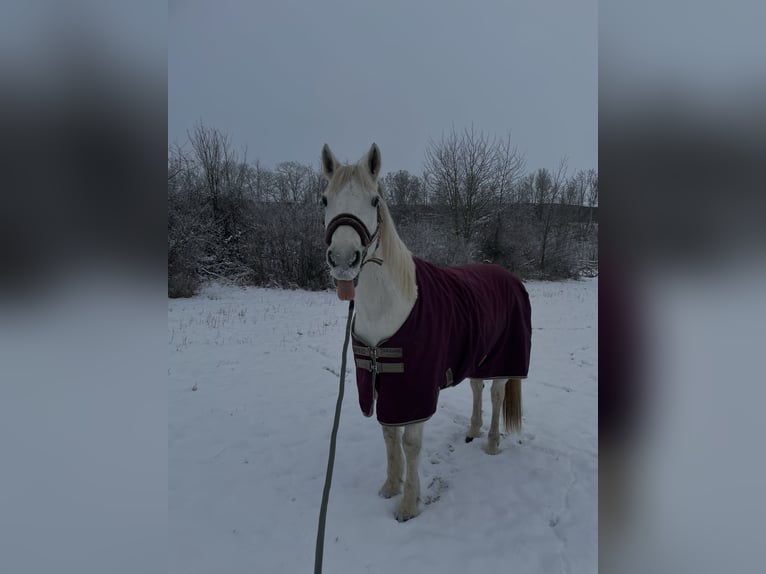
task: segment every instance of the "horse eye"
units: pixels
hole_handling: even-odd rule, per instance
[[[322,196],[321,201],[322,204],[325,208],[327,205],[327,198],[324,196]]]
[[[373,207],[377,207],[379,203],[379,197],[374,197],[371,202],[371,203]]]

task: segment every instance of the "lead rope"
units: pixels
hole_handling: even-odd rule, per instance
[[[354,304],[353,298],[349,303],[349,309],[342,357],[339,390],[331,436],[329,456],[324,487],[320,509],[319,522],[316,545],[314,574],[321,574],[322,570],[322,564],[324,540],[326,515],[333,470],[336,446],[336,441],[342,402],[344,394],[344,383],[346,370],[347,356],[347,351],[349,342]]]

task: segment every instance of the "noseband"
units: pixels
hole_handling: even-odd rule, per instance
[[[325,241],[328,246],[331,244],[333,235],[339,226],[349,226],[355,230],[359,236],[363,247],[361,259],[362,262],[360,268],[367,263],[372,262],[382,266],[383,261],[378,258],[372,258],[365,260],[371,245],[375,241],[375,246],[373,252],[377,249],[380,239],[381,216],[379,205],[377,211],[377,228],[373,234],[370,233],[364,223],[355,215],[348,213],[343,213],[339,214],[332,219],[327,226],[326,230]]]

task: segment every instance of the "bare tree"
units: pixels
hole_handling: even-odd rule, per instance
[[[308,170],[307,174],[305,203],[312,204],[318,204],[321,198],[321,196],[327,184],[327,180],[323,175],[321,169],[316,169],[311,166],[307,166]]]
[[[540,230],[541,235],[540,244],[540,258],[539,267],[541,271],[545,273],[546,257],[554,225],[557,221],[557,216],[560,212],[560,200],[564,183],[566,181],[567,159],[562,159],[554,175],[544,169],[538,170],[535,180],[535,196],[537,204],[538,214],[541,223]]]
[[[176,145],[177,146],[170,146],[168,150],[168,181],[170,187],[172,181],[175,185],[176,177],[183,173],[188,163],[188,159],[180,146]]]
[[[459,234],[461,227],[460,213],[463,205],[463,199],[461,191],[461,147],[459,138],[453,129],[447,137],[443,136],[438,143],[431,141],[426,153],[424,169],[424,179],[427,183],[432,196],[436,202],[449,206],[455,235]]]
[[[257,159],[252,167],[251,177],[249,183],[250,197],[255,201],[265,201],[268,197],[271,184],[272,173],[267,169],[263,168]]]
[[[399,171],[386,174],[383,178],[383,185],[390,204],[396,206],[410,205],[422,202],[422,184],[419,178],[405,170],[399,170]]]
[[[174,146],[169,149],[168,166],[168,195],[185,193],[188,199],[200,198],[200,180],[198,167],[193,158],[180,146]]]
[[[596,170],[589,170],[589,185],[587,195],[587,205],[591,207],[598,207],[598,174]]]
[[[512,188],[514,179],[520,175],[524,165],[523,158],[511,144],[510,136],[500,142],[472,128],[458,134],[454,129],[438,142],[431,142],[427,150],[424,171],[425,178],[435,198],[449,207],[455,233],[468,241],[474,236],[478,224],[485,220],[508,194]]]
[[[220,198],[223,192],[223,188],[226,178],[226,172],[230,167],[231,162],[235,160],[229,136],[214,128],[208,127],[198,123],[189,137],[196,160],[201,169],[214,215],[218,215],[220,211]]]
[[[526,162],[524,157],[518,150],[517,146],[512,146],[510,134],[505,138],[496,142],[495,147],[494,168],[494,192],[501,206],[513,201],[513,191],[517,188],[516,183],[521,176],[525,168]]]
[[[294,161],[288,161],[277,164],[276,168],[277,188],[279,191],[279,201],[290,201],[296,203],[303,203],[306,199],[306,189],[311,168],[307,166]]]
[[[466,130],[462,141],[463,171],[463,193],[464,203],[462,236],[466,239],[470,239],[474,232],[475,226],[489,214],[495,197],[493,193],[494,161],[493,143],[482,133],[476,134],[472,126],[470,131]]]
[[[514,203],[521,204],[534,204],[534,193],[535,173],[530,174],[527,174],[520,178],[513,187],[513,195]]]

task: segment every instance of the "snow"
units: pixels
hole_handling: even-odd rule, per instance
[[[397,523],[393,513],[401,497],[385,500],[376,495],[385,478],[385,449],[379,425],[361,414],[353,374],[349,366],[327,522],[324,559],[324,572],[517,572],[596,572],[597,566],[597,280],[526,283],[532,300],[533,340],[530,374],[523,387],[524,415],[522,434],[503,436],[499,456],[484,453],[490,408],[489,389],[485,387],[483,437],[465,444],[471,409],[471,392],[467,381],[441,394],[438,411],[426,425],[420,466],[422,514],[406,523]],[[210,285],[194,299],[168,301],[169,384],[168,444],[169,571],[179,573],[312,572],[317,524],[336,396],[347,305],[330,292],[317,293]]]

